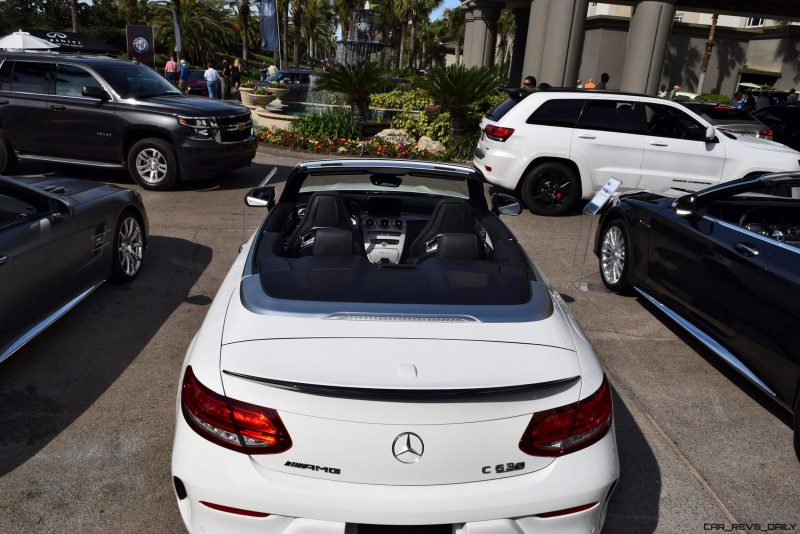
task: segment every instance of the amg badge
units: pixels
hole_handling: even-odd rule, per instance
[[[341,470],[339,468],[325,467],[310,464],[288,461],[283,465],[300,469],[308,469],[314,471],[319,471],[337,475],[341,474]]]

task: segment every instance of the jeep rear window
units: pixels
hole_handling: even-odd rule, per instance
[[[584,99],[553,99],[547,101],[534,111],[527,121],[528,124],[533,124],[553,126],[568,127],[573,128],[577,121],[585,101]]]
[[[485,117],[493,121],[498,121],[521,100],[509,97],[489,111]]]

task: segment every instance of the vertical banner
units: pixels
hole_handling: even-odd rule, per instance
[[[143,25],[129,25],[126,27],[127,41],[127,49],[130,60],[136,59],[139,63],[153,67],[155,66],[154,55],[154,47],[153,30],[151,26]]]
[[[260,10],[261,20],[261,28],[262,50],[275,52],[279,50],[278,23],[276,5],[276,0],[261,0],[261,6]]]
[[[174,30],[175,40],[175,52],[180,55],[182,52],[182,43],[180,31],[180,27],[175,7],[173,7],[172,12]]]

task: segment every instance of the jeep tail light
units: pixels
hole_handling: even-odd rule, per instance
[[[610,388],[606,378],[596,392],[587,398],[572,404],[548,410],[534,414],[520,441],[520,449],[528,455],[556,457],[565,455],[587,447],[595,443],[607,434],[612,422],[612,401]]]
[[[276,410],[235,400],[216,393],[200,383],[192,371],[192,367],[188,366],[185,372],[181,393],[182,412],[187,423],[201,436],[221,446],[247,454],[273,454],[283,452],[292,447],[292,441]]]
[[[761,130],[760,130],[758,134],[758,137],[770,140],[773,140],[774,134],[773,130],[770,128],[765,128]]]
[[[502,142],[506,141],[514,132],[514,128],[510,128],[495,126],[490,124],[485,126],[484,131],[489,139]]]

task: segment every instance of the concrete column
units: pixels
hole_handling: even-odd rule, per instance
[[[530,12],[529,8],[523,9],[514,9],[513,12],[515,19],[515,24],[516,28],[513,43],[509,79],[511,87],[519,87],[521,84],[523,68],[523,64],[525,53]]]
[[[464,65],[468,67],[481,66],[491,67],[493,65],[496,46],[497,30],[497,23],[500,11],[500,5],[485,2],[471,1],[462,3],[462,9],[466,10],[466,16]]]
[[[546,82],[554,86],[574,86],[577,78],[582,51],[588,5],[588,0],[560,0],[551,2],[548,14],[546,40],[547,50],[542,59],[541,74],[539,82]]]
[[[540,76],[546,36],[548,16],[551,0],[536,0],[532,2],[527,31],[526,43],[521,77],[534,76],[538,80]]]
[[[644,93],[652,95],[656,94],[663,69],[663,65],[672,26],[675,9],[674,0],[642,0],[635,7],[629,30],[624,67],[621,78],[620,87],[623,91]]]

